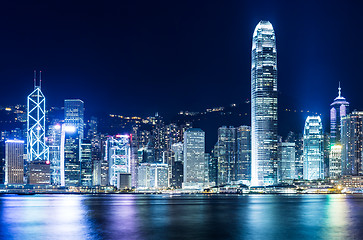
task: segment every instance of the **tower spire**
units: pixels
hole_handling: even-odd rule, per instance
[[[339,81],[338,94],[339,99],[341,96],[341,92],[340,81]]]
[[[36,70],[34,70],[34,90],[36,87]]]
[[[40,78],[39,83],[39,87],[41,90],[41,81],[42,83],[41,75],[42,71],[40,71],[40,75],[39,79]]]

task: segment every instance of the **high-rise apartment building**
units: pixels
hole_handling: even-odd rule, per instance
[[[268,21],[260,21],[254,30],[252,44],[251,84],[251,132],[252,144],[251,185],[269,185],[276,183],[277,173],[277,95],[277,61],[276,42],[274,30],[272,24]]]
[[[68,127],[70,125],[76,127],[77,131],[79,134],[81,139],[83,139],[84,135],[84,103],[82,100],[78,99],[65,99],[64,104],[64,115],[65,123]]]
[[[324,138],[322,124],[320,116],[308,116],[305,123],[304,132],[304,160],[303,173],[304,179],[309,180],[324,179],[324,146],[323,142]]]
[[[190,128],[184,132],[184,175],[183,188],[202,188],[204,184],[205,178],[205,144],[205,132],[198,128]]]

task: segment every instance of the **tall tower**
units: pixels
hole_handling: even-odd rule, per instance
[[[205,182],[205,138],[205,132],[198,128],[191,128],[184,132],[184,175],[183,188],[202,188]]]
[[[251,185],[268,185],[276,183],[277,173],[277,61],[276,42],[274,30],[272,24],[268,21],[260,21],[256,27],[253,35],[252,46],[251,86],[251,136],[252,144],[251,181]]]
[[[324,179],[324,167],[323,138],[324,140],[323,129],[321,119],[319,116],[308,116],[305,123],[304,132],[304,152],[303,154],[304,158],[303,173],[304,179],[309,180]]]
[[[345,98],[341,96],[341,89],[340,84],[339,82],[338,93],[338,97],[335,98],[333,103],[329,106],[331,106],[330,115],[330,125],[331,141],[331,145],[337,144],[341,143],[341,119],[347,115],[349,110],[349,102],[347,102]]]
[[[65,99],[64,104],[65,122],[67,126],[75,126],[80,136],[80,139],[83,139],[84,135],[84,103],[82,100],[78,99]]]
[[[41,70],[39,76],[39,83],[37,83],[36,72],[34,70],[34,89],[32,93],[28,96],[27,101],[27,157],[28,161],[48,161],[48,148],[45,143],[45,97],[41,90]]]

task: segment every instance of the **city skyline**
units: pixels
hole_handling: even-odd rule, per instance
[[[352,86],[359,73],[351,70],[359,61],[352,61],[350,66],[342,59],[355,59],[349,51],[339,51],[336,57],[331,56],[330,47],[338,49],[347,44],[351,45],[351,39],[359,39],[361,32],[355,31],[358,6],[343,6],[353,11],[336,25],[334,17],[341,9],[338,4],[308,4],[301,6],[292,2],[286,5],[262,2],[256,4],[236,2],[221,6],[214,2],[207,4],[186,2],[182,6],[170,3],[148,4],[134,4],[130,3],[80,6],[75,3],[71,9],[64,9],[64,5],[54,4],[43,5],[6,3],[2,8],[9,10],[1,16],[8,24],[4,30],[17,29],[16,33],[10,33],[7,38],[2,39],[4,48],[1,69],[4,82],[19,81],[19,89],[15,94],[10,85],[4,86],[5,93],[0,100],[5,105],[19,103],[21,98],[31,85],[28,80],[29,73],[35,69],[43,70],[45,83],[43,90],[48,97],[50,106],[61,106],[64,98],[79,98],[88,103],[90,112],[115,112],[126,115],[151,115],[156,112],[166,115],[174,109],[196,111],[208,107],[242,102],[249,98],[249,92],[244,86],[249,83],[250,41],[245,37],[252,34],[255,26],[260,19],[269,19],[279,35],[277,43],[279,51],[279,91],[282,107],[287,107],[322,112],[335,96],[334,91],[340,80],[344,91],[344,96],[352,102],[352,109],[357,108],[362,102]],[[187,93],[180,90],[175,84],[190,86]],[[134,100],[117,104],[118,97],[122,93],[122,98]],[[142,94],[142,98],[131,98],[135,90]],[[63,9],[69,17],[59,16],[58,9]],[[100,14],[94,20],[91,15],[98,9]],[[323,86],[328,90],[322,95],[318,89]],[[201,91],[202,97],[197,99],[195,93]],[[22,19],[27,19],[28,23],[20,25],[18,21],[23,23]],[[296,19],[293,26],[287,19]],[[167,12],[166,8],[173,12],[173,17]],[[27,42],[18,42],[26,36]],[[309,12],[309,20],[303,17]],[[330,38],[332,32],[336,33],[334,38]],[[93,97],[97,90],[99,98]],[[213,19],[208,13],[213,11]],[[222,79],[225,84],[217,84]],[[74,40],[68,39],[71,33]],[[48,22],[40,21],[46,17]],[[152,87],[155,94],[149,92]],[[21,52],[25,46],[28,50]],[[169,49],[180,49],[176,52]],[[145,39],[144,43],[137,39]],[[128,14],[118,14],[124,11]],[[291,11],[284,11],[287,7]],[[323,24],[328,21],[332,24]],[[76,28],[82,31],[77,33]],[[150,23],[145,20],[152,19]],[[132,89],[127,91],[120,89]]]

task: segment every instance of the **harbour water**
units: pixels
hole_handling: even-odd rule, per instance
[[[33,195],[29,196],[9,195],[0,195],[0,239],[32,239],[57,239],[76,240],[87,239],[93,240],[102,239],[259,239],[363,239],[363,195],[222,195],[187,195],[183,196],[167,195],[113,195]]]

